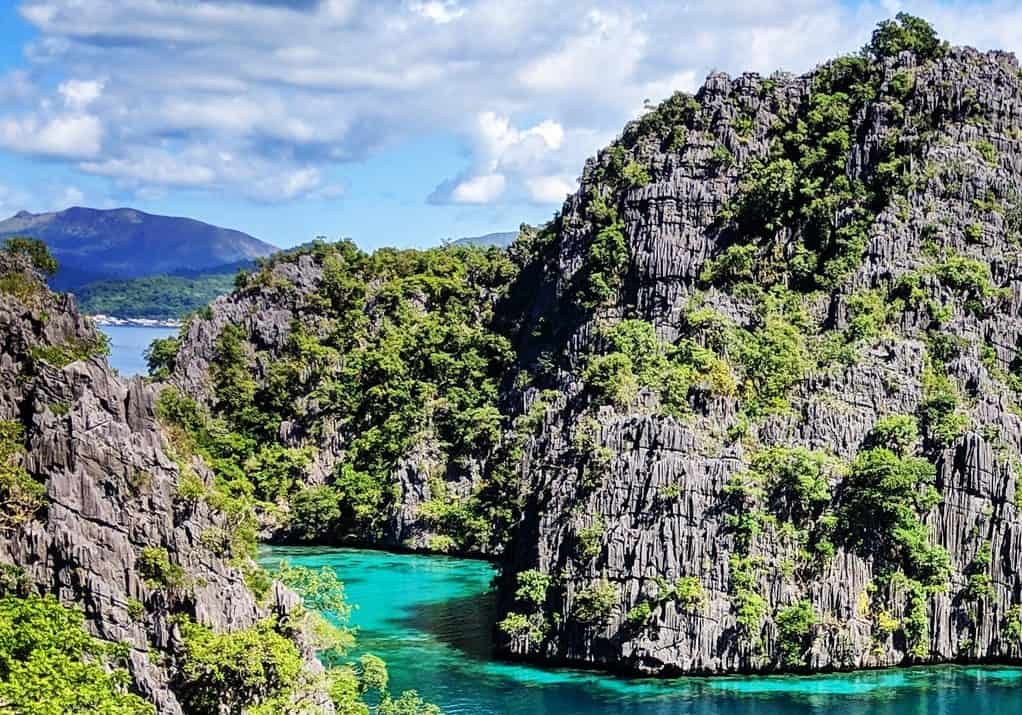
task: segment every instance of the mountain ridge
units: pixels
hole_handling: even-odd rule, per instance
[[[61,211],[35,214],[23,210],[0,223],[0,239],[23,235],[43,240],[61,266],[51,283],[57,289],[70,290],[97,280],[134,278],[184,271],[214,273],[231,265],[270,255],[281,249],[240,231],[216,226],[192,218],[152,214],[130,208],[102,209],[72,207]]]

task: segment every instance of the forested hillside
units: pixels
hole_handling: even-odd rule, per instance
[[[1022,501],[1019,497],[1022,263],[1022,79],[1013,55],[946,46],[924,21],[904,14],[879,26],[866,48],[801,76],[711,75],[694,97],[678,93],[631,124],[584,167],[580,187],[548,225],[524,229],[507,253],[468,248],[362,253],[349,244],[317,244],[271,261],[150,353],[154,376],[170,381],[159,408],[213,467],[217,485],[251,504],[266,538],[489,554],[502,561],[500,647],[513,656],[659,674],[838,669],[949,661],[1016,661],[1022,652]]]

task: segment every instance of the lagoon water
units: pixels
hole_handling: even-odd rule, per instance
[[[100,330],[109,338],[110,351],[109,360],[110,365],[115,368],[122,377],[128,377],[147,374],[147,368],[144,353],[154,339],[169,337],[177,334],[178,328],[127,326],[99,326]]]
[[[490,648],[490,628],[493,600],[489,587],[494,571],[486,562],[435,556],[395,554],[366,550],[301,547],[266,549],[261,558],[270,567],[282,560],[314,568],[330,567],[344,580],[348,600],[357,606],[350,621],[358,628],[359,652],[372,652],[388,661],[393,691],[414,688],[449,715],[793,715],[807,713],[834,715],[1022,715],[1022,669],[946,667],[882,671],[840,676],[652,680],[619,678],[594,673],[511,664],[494,660]]]

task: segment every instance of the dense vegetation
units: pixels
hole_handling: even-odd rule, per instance
[[[450,247],[428,251],[383,250],[367,255],[348,242],[333,244],[317,243],[270,262],[257,273],[239,278],[241,296],[262,291],[293,291],[275,270],[277,263],[312,256],[323,275],[315,292],[293,297],[299,301],[286,345],[272,352],[253,351],[244,325],[229,325],[218,337],[211,381],[214,391],[213,410],[207,411],[189,399],[168,390],[161,401],[163,417],[187,434],[186,442],[215,465],[218,484],[232,499],[245,498],[264,505],[288,504],[291,535],[302,540],[336,540],[350,534],[363,539],[377,535],[399,501],[395,473],[417,446],[434,455],[413,467],[437,470],[431,483],[433,500],[423,507],[451,547],[477,548],[489,542],[510,520],[501,493],[479,492],[459,497],[446,493],[445,482],[465,472],[471,464],[500,463],[504,422],[498,403],[498,386],[513,361],[509,342],[490,328],[493,306],[513,276],[514,266],[501,250]],[[303,477],[312,449],[332,429],[339,429],[345,440],[344,456],[325,485],[305,487]],[[148,354],[153,375],[171,371],[178,343],[156,342]],[[280,424],[294,424],[301,439],[281,440]]]
[[[17,569],[2,565],[0,569],[0,711],[31,715],[63,715],[67,713],[94,712],[109,715],[153,715],[156,708],[128,690],[129,678],[123,666],[127,648],[99,641],[85,632],[83,613],[79,610],[62,606],[53,596],[42,597],[29,591],[27,582]]]
[[[220,296],[230,292],[234,285],[234,277],[229,274],[210,274],[194,276],[160,275],[132,279],[99,281],[86,284],[74,291],[82,311],[88,314],[114,316],[122,318],[138,318],[168,320],[177,320],[204,307]]]

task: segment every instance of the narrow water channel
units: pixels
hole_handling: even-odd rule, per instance
[[[357,606],[351,621],[357,627],[360,652],[372,652],[388,661],[394,691],[413,688],[451,715],[785,715],[822,712],[828,715],[1012,715],[1022,712],[1022,669],[947,667],[883,671],[842,676],[647,680],[628,679],[562,669],[545,669],[496,661],[491,657],[490,628],[493,599],[488,589],[494,570],[485,562],[443,557],[390,554],[376,551],[304,547],[266,549],[261,560],[268,567],[283,559],[306,567],[334,569],[345,583],[348,600]]]

